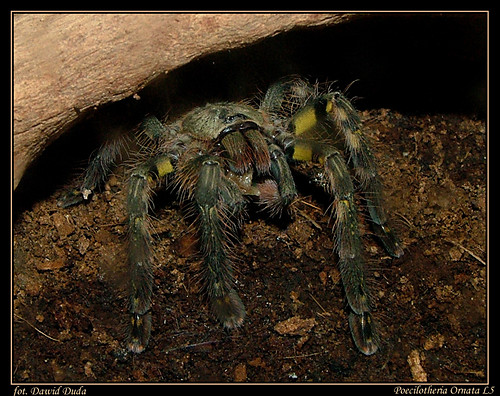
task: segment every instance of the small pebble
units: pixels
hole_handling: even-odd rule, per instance
[[[288,319],[284,321],[280,322],[274,326],[274,330],[283,335],[303,335],[311,330],[316,324],[315,318],[303,319],[297,316],[296,316]]]
[[[427,382],[427,375],[421,364],[420,355],[418,350],[413,350],[410,354],[407,359],[408,364],[409,364],[413,380],[417,382]]]

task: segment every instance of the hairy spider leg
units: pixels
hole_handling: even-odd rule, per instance
[[[284,77],[271,85],[266,92],[266,93],[260,104],[259,108],[263,111],[268,114],[278,113],[285,107],[289,108],[300,105],[309,96],[313,95],[314,91],[313,87],[305,81],[299,77],[293,75]]]
[[[127,343],[128,349],[135,353],[140,353],[146,348],[149,340],[151,328],[151,314],[150,310],[153,285],[153,275],[152,271],[153,257],[151,246],[151,237],[149,229],[149,217],[148,213],[152,194],[152,186],[155,182],[156,177],[161,178],[174,171],[170,155],[164,154],[152,158],[139,165],[131,172],[128,187],[127,201],[128,217],[128,265],[130,276],[129,305],[130,322]]]
[[[62,195],[58,200],[58,206],[65,208],[78,204],[88,199],[91,194],[97,189],[101,187],[108,179],[117,162],[120,158],[126,143],[126,136],[112,138],[108,140],[98,149],[90,157],[88,166],[83,175],[83,180],[79,188],[75,189],[71,189]]]
[[[317,101],[324,104],[324,109],[338,130],[343,135],[346,147],[349,152],[357,178],[360,182],[367,204],[368,211],[373,222],[373,229],[382,242],[388,253],[393,257],[397,258],[403,255],[402,245],[399,239],[389,225],[388,218],[382,196],[382,183],[376,165],[373,154],[362,131],[362,125],[360,117],[348,99],[338,91],[321,96]]]
[[[341,152],[331,144],[323,140],[313,139],[326,131],[325,114],[322,110],[324,101],[311,100],[293,116],[291,126],[295,140],[293,144],[288,143],[288,151],[293,159],[299,161],[310,161],[317,160],[323,165],[326,182],[323,186],[328,193],[334,197],[335,221],[333,228],[335,247],[339,257],[339,264],[342,281],[350,308],[349,321],[352,336],[356,346],[363,354],[370,355],[378,351],[379,339],[376,328],[370,313],[372,309],[371,297],[366,282],[365,268],[362,243],[359,230],[358,213],[354,200],[354,188],[347,165]],[[284,141],[288,138],[284,135],[279,138]]]
[[[375,353],[378,347],[378,337],[370,313],[372,307],[370,295],[366,282],[363,254],[363,248],[358,225],[358,214],[354,200],[354,189],[348,169],[341,153],[333,150],[319,158],[324,164],[325,173],[328,180],[327,189],[333,195],[335,211],[334,236],[335,245],[339,256],[339,267],[348,303],[352,310],[349,317],[351,332],[356,345],[360,351],[367,355]]]
[[[352,311],[349,317],[351,332],[356,346],[363,354],[370,355],[378,350],[379,338],[370,313],[372,308],[369,290],[366,284],[365,268],[362,243],[359,230],[358,214],[354,200],[354,189],[350,174],[342,154],[332,146],[326,145],[316,146],[314,142],[309,143],[305,140],[297,139],[297,143],[292,148],[292,159],[303,161],[311,161],[316,157],[323,166],[327,182],[323,186],[327,192],[334,197],[335,219],[333,230],[334,234],[335,249],[339,257],[339,266],[343,285],[348,303]]]
[[[245,308],[240,298],[234,288],[233,270],[230,256],[229,235],[232,226],[230,217],[235,206],[239,206],[243,199],[237,188],[232,188],[231,182],[224,177],[221,161],[219,157],[205,155],[195,160],[200,166],[194,193],[194,199],[198,215],[198,220],[200,247],[204,262],[203,275],[203,284],[214,312],[225,328],[234,328],[239,326],[243,323],[245,316]]]
[[[157,117],[153,115],[148,115],[142,120],[139,130],[144,133],[151,142],[156,142],[162,138],[168,135],[169,132]]]

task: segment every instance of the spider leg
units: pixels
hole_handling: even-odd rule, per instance
[[[367,138],[362,132],[362,124],[358,114],[348,99],[338,92],[334,92],[321,97],[325,102],[325,109],[336,128],[343,135],[346,147],[350,155],[356,175],[361,184],[367,203],[368,210],[373,223],[373,227],[377,235],[390,255],[397,258],[403,255],[402,245],[399,239],[390,227],[382,195],[382,183],[375,162],[374,157],[367,142]]]
[[[298,76],[294,75],[290,76],[286,76],[270,86],[260,104],[260,109],[269,114],[281,112],[284,107],[293,107],[293,105],[297,105],[307,97],[313,94],[314,90],[308,83]]]
[[[104,143],[101,147],[92,154],[88,166],[83,175],[83,180],[79,188],[75,189],[71,189],[63,194],[58,200],[57,205],[64,208],[78,204],[88,199],[92,193],[106,182],[120,157],[126,144],[126,139],[123,135],[122,137],[110,139]]]
[[[236,188],[227,188],[230,184],[224,176],[220,158],[206,155],[198,158],[200,167],[194,193],[194,199],[198,213],[198,222],[200,243],[204,264],[203,275],[204,287],[210,301],[213,311],[224,327],[233,328],[240,326],[243,322],[245,315],[245,308],[240,298],[234,288],[234,281],[230,253],[230,231],[232,225],[230,217],[235,206],[239,206],[243,199]]]
[[[315,156],[323,166],[326,180],[323,186],[327,192],[333,196],[335,212],[334,237],[335,247],[339,257],[339,264],[342,281],[348,303],[351,309],[349,316],[349,322],[352,336],[357,347],[363,354],[370,355],[378,351],[379,339],[374,322],[371,315],[372,306],[370,294],[366,282],[362,243],[359,230],[358,214],[354,200],[354,189],[348,168],[342,154],[333,146],[298,138],[292,143],[289,136],[282,135],[279,140],[283,141],[288,140],[287,149],[294,160],[305,161],[312,161]]]
[[[127,345],[132,352],[139,353],[145,349],[149,340],[151,328],[151,314],[150,310],[153,285],[153,279],[152,268],[153,256],[151,248],[151,236],[149,230],[149,217],[148,212],[152,195],[152,186],[155,181],[155,177],[162,177],[173,171],[170,155],[165,154],[154,157],[137,166],[131,173],[128,188],[127,202],[128,216],[128,264],[130,276],[129,307],[130,322]]]
[[[378,336],[370,314],[372,306],[370,295],[366,282],[362,244],[359,230],[357,209],[354,200],[354,190],[347,166],[340,152],[332,150],[319,160],[324,163],[325,174],[328,180],[327,189],[334,197],[335,214],[334,239],[339,258],[340,273],[349,305],[352,310],[349,317],[351,332],[356,345],[361,352],[368,355],[375,353],[378,347]]]

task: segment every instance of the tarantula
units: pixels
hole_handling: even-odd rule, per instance
[[[243,103],[210,103],[194,109],[174,123],[164,124],[153,116],[148,116],[139,128],[150,142],[143,156],[130,172],[127,197],[128,225],[128,263],[130,282],[128,311],[130,316],[127,346],[130,351],[140,353],[147,347],[151,328],[151,303],[153,287],[152,260],[152,239],[149,229],[148,211],[154,188],[165,183],[179,192],[180,201],[189,201],[196,216],[200,252],[203,258],[202,285],[214,313],[225,328],[234,328],[243,324],[246,309],[235,288],[231,248],[235,232],[241,224],[247,202],[252,199],[263,205],[272,216],[279,216],[295,199],[297,192],[292,172],[293,166],[304,161],[312,161],[321,169],[313,179],[332,197],[334,218],[333,239],[339,262],[341,277],[350,311],[348,320],[354,343],[363,354],[370,355],[377,351],[380,341],[371,313],[373,304],[367,284],[355,197],[355,188],[347,165],[352,165],[356,179],[361,187],[374,230],[390,255],[396,258],[403,254],[401,243],[388,224],[388,217],[382,201],[382,186],[373,154],[362,131],[362,121],[350,102],[341,92],[328,90],[322,93],[318,84],[312,85],[296,76],[280,80],[271,86],[256,107]],[[84,201],[105,182],[120,154],[120,139],[102,146],[91,158],[80,188],[71,191],[60,199],[59,205],[65,207]]]

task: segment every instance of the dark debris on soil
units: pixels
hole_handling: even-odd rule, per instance
[[[17,213],[13,227],[13,345],[12,378],[14,382],[359,382],[483,382],[487,379],[486,242],[486,133],[484,121],[456,115],[407,116],[387,109],[363,112],[368,133],[374,142],[391,214],[405,245],[405,255],[397,260],[389,258],[363,221],[363,234],[373,293],[376,298],[375,316],[381,330],[382,349],[368,358],[357,351],[349,333],[344,295],[330,237],[331,223],[323,200],[305,191],[294,205],[294,217],[285,224],[269,221],[261,214],[251,215],[241,231],[241,244],[238,249],[237,287],[247,309],[247,319],[242,328],[229,332],[221,328],[198,293],[196,270],[200,263],[193,254],[193,241],[178,202],[167,204],[157,195],[153,222],[156,256],[152,337],[148,349],[140,355],[131,355],[123,349],[126,297],[124,181],[119,170],[106,185],[106,189],[85,205],[62,209],[55,204],[61,190]]]

